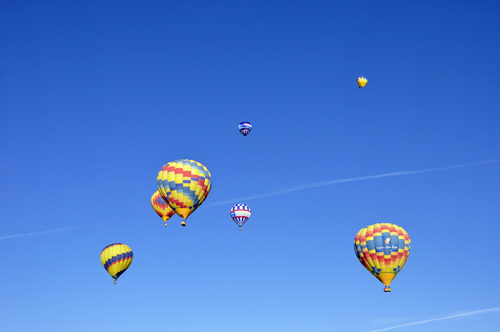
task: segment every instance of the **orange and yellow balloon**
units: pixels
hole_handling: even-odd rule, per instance
[[[364,88],[366,86],[367,82],[368,82],[366,78],[362,77],[358,77],[357,82],[357,83],[359,87],[360,88]]]
[[[122,243],[113,243],[106,246],[102,251],[100,256],[102,265],[115,281],[114,280],[114,284],[116,284],[117,279],[129,268],[132,262],[133,258],[133,253],[130,247]]]
[[[168,204],[183,220],[181,223],[182,227],[186,225],[185,221],[205,200],[211,189],[211,175],[207,168],[197,161],[185,159],[170,162],[163,167],[158,174],[157,181],[159,193]]]
[[[379,223],[361,229],[355,237],[354,244],[355,253],[359,260],[366,269],[386,286],[384,292],[391,292],[390,285],[392,281],[404,266],[409,256],[411,247],[411,242],[408,233],[402,228],[396,225],[388,223]]]
[[[167,220],[169,220],[175,213],[175,211],[171,208],[170,207],[160,194],[158,190],[152,195],[151,199],[151,203],[153,208],[157,214],[161,217],[164,222],[164,226],[167,226]]]

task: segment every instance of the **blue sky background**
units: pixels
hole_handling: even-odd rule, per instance
[[[4,331],[297,331],[374,331],[411,323],[500,307],[499,260],[496,234],[500,231],[500,149],[498,91],[500,32],[498,25],[500,6],[496,1],[382,1],[270,1],[110,2],[0,1],[0,141],[2,198],[0,202],[0,328]],[[156,174],[166,162],[186,158],[202,162],[212,173],[213,189],[205,202],[189,219],[184,229],[175,215],[166,228],[150,206],[150,197],[156,189]],[[393,293],[383,293],[383,285],[364,269],[354,254],[353,241],[358,229],[377,222],[395,223],[409,232],[413,248],[407,264],[392,284]],[[500,310],[495,310],[393,329],[404,331],[491,331],[500,324]],[[111,242],[125,242],[134,252],[134,262],[115,286],[98,259],[102,248]],[[261,197],[290,187],[404,171],[416,171],[459,165],[464,167],[347,182]],[[252,217],[241,232],[228,215],[231,205],[242,202],[252,207]],[[253,128],[246,141],[236,128],[241,121],[251,121]],[[370,81],[363,91],[356,86],[356,77],[365,76]]]

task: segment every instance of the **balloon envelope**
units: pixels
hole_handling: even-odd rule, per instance
[[[358,77],[357,82],[357,83],[359,87],[360,88],[364,88],[366,86],[367,82],[368,82],[366,78],[362,77]]]
[[[390,291],[389,285],[405,264],[409,256],[411,247],[411,242],[408,233],[402,228],[396,225],[388,223],[379,223],[361,229],[355,237],[354,244],[354,248],[356,255],[363,266],[386,286],[386,291]]]
[[[241,228],[247,222],[251,215],[251,212],[249,207],[245,204],[237,204],[232,207],[230,211],[230,215],[233,220]]]
[[[183,159],[170,162],[163,167],[158,174],[157,181],[159,193],[163,198],[174,211],[178,215],[185,220],[202,204],[208,195],[211,189],[211,175],[207,168],[200,163],[193,160]]]
[[[157,214],[161,217],[164,222],[165,227],[167,225],[166,221],[172,217],[175,213],[175,212],[167,203],[160,194],[158,190],[152,195],[151,199],[151,203],[153,208]]]
[[[248,122],[241,122],[238,126],[238,130],[246,137],[250,132],[252,129],[252,125]]]
[[[130,247],[124,244],[120,243],[113,243],[106,246],[102,251],[100,256],[102,265],[115,281],[126,271],[131,264],[133,259],[133,253]]]

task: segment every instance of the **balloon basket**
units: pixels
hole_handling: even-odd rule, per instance
[[[384,292],[391,292],[391,288],[388,286],[387,285],[384,289]]]
[[[186,222],[184,221],[182,221],[181,224],[181,226],[185,227],[186,226]]]
[[[116,282],[118,281],[114,280],[114,284],[118,283]]]

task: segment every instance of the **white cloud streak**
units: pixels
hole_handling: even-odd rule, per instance
[[[425,320],[416,322],[399,325],[387,328],[369,331],[370,332],[378,332],[390,330],[399,328],[409,326],[427,323],[442,320],[444,320],[456,318],[473,315],[491,312],[496,311],[500,311],[500,306],[495,308],[475,311],[458,314],[444,317]]]
[[[297,191],[318,187],[327,186],[341,183],[359,181],[380,178],[400,176],[439,171],[485,164],[500,162],[500,158],[495,160],[485,161],[473,163],[450,166],[420,170],[412,171],[403,171],[387,173],[376,175],[358,177],[352,178],[333,180],[322,182],[313,183],[290,187],[268,193],[223,201],[206,205],[206,207],[210,207],[219,205],[230,204],[235,202],[244,201],[268,197],[287,193]]]
[[[46,231],[38,232],[23,234],[12,235],[4,236],[0,236],[0,240],[4,240],[6,239],[19,237],[30,236],[38,235],[42,234],[55,232],[75,229],[82,228],[84,227],[74,227],[70,228],[63,228],[51,230]]]

